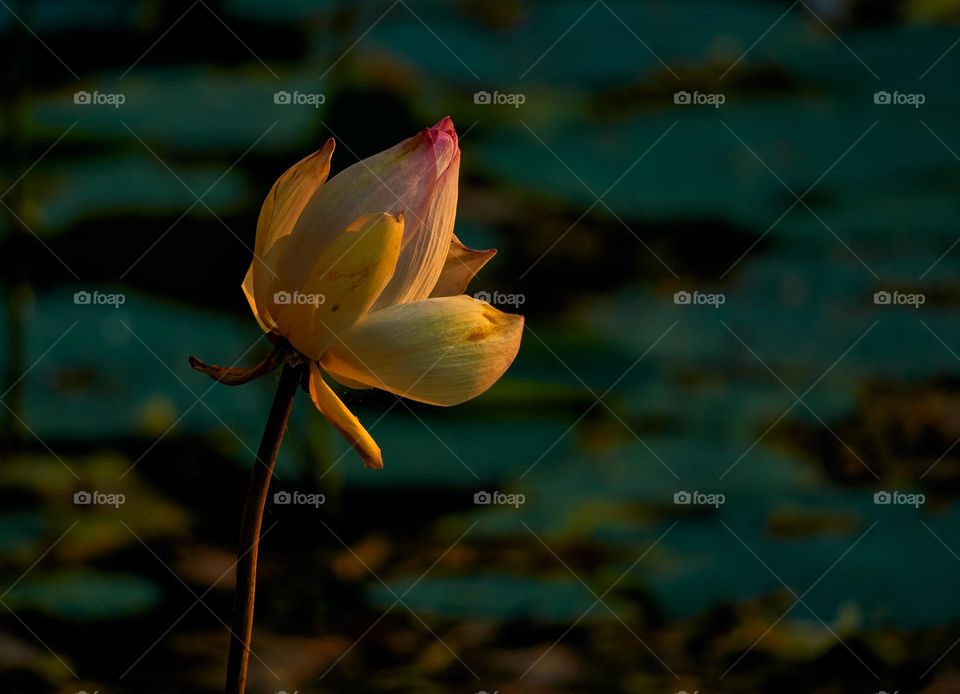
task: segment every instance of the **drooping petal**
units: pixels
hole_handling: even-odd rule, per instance
[[[494,249],[479,251],[468,248],[453,234],[441,273],[430,295],[432,297],[452,296],[464,293],[469,283],[481,268],[498,252]]]
[[[524,320],[522,316],[503,313],[486,303],[462,296],[432,298],[394,306],[368,314],[324,354],[321,364],[331,375],[383,389],[401,396],[426,403],[444,406],[459,404],[482,393],[498,380],[513,361],[519,348]]]
[[[427,297],[439,277],[451,238],[455,214],[460,154],[452,122],[448,118],[387,150],[354,164],[329,180],[308,203],[294,228],[294,257],[309,258],[330,244],[342,228],[354,219],[365,214],[403,211],[406,217],[403,242],[395,274],[374,308]],[[305,278],[310,269],[301,263],[294,281]]]
[[[330,162],[335,146],[334,141],[330,138],[320,150],[302,160],[284,172],[271,188],[262,206],[258,220],[254,250],[254,258],[242,284],[242,288],[258,322],[265,331],[273,329],[273,321],[267,306],[258,305],[256,286],[260,286],[261,290],[268,289],[277,273],[268,260],[276,242],[290,234],[297,220],[310,198],[326,181],[330,168]],[[273,261],[280,255],[273,253]]]
[[[350,444],[364,461],[365,467],[379,469],[383,467],[382,457],[380,448],[362,425],[324,381],[321,370],[313,361],[310,365],[309,390],[312,401],[318,409]]]
[[[312,359],[318,359],[339,334],[347,331],[370,307],[392,277],[399,253],[403,233],[404,219],[402,215],[372,214],[358,218],[350,225],[312,261],[312,269],[304,283],[291,283],[287,264],[300,262],[300,258],[292,257],[292,236],[283,237],[274,247],[283,249],[276,266],[277,277],[272,283],[269,310],[279,332],[299,351]]]

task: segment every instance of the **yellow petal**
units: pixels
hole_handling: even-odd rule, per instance
[[[324,381],[321,370],[317,364],[312,362],[310,366],[309,391],[312,400],[317,408],[329,420],[331,424],[351,445],[364,461],[365,467],[379,469],[383,467],[381,451],[376,443],[362,425]]]
[[[260,314],[260,312],[257,306],[254,294],[253,271],[253,265],[252,262],[246,274],[243,282],[241,286],[253,314],[262,329],[266,332],[270,332],[271,328]]]
[[[513,361],[519,348],[524,321],[522,316],[504,313],[483,302],[462,295],[427,299],[394,306],[368,314],[324,354],[320,364],[332,375],[382,389],[417,401],[444,406],[459,404],[484,392],[502,375]]]
[[[430,295],[431,297],[452,296],[464,293],[469,283],[477,273],[496,253],[495,249],[479,251],[468,248],[454,235],[451,240],[445,261],[439,278]]]
[[[276,321],[272,309],[274,302],[274,296],[273,285],[279,276],[278,272],[280,261],[284,257],[286,249],[289,245],[290,238],[288,234],[277,239],[269,249],[264,257],[255,256],[249,272],[251,279],[253,301],[251,305],[259,322],[276,332]],[[244,286],[245,294],[248,289]]]
[[[318,359],[335,339],[335,335],[346,332],[371,306],[392,277],[400,250],[404,224],[402,215],[385,213],[362,216],[351,224],[311,261],[312,268],[303,284],[293,284],[290,278],[300,276],[288,268],[304,262],[304,258],[296,256],[292,244],[283,250],[277,265],[277,278],[273,281],[269,309],[279,332],[299,351],[312,359]],[[290,237],[285,237],[276,246],[283,246]]]
[[[276,240],[290,233],[308,202],[324,183],[329,175],[330,163],[335,147],[335,142],[331,137],[321,149],[298,162],[287,170],[273,185],[262,207],[258,221],[254,253],[263,257]]]
[[[274,326],[268,304],[264,304],[276,272],[269,259],[275,263],[280,254],[272,251],[279,240],[289,235],[307,203],[313,195],[326,181],[330,168],[330,162],[335,146],[334,141],[330,138],[321,149],[289,168],[273,185],[262,206],[258,220],[254,250],[254,258],[242,284],[243,291],[258,322],[266,332]]]
[[[335,374],[328,372],[328,374],[337,382],[346,387],[357,390],[369,389],[371,386],[350,379],[340,374]]]

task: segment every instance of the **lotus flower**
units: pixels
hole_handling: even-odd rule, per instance
[[[259,215],[253,261],[242,285],[251,309],[263,329],[285,340],[309,361],[309,392],[315,405],[361,456],[367,467],[382,468],[381,449],[324,380],[324,373],[349,388],[378,388],[410,399],[439,406],[453,406],[480,395],[502,376],[517,355],[524,323],[522,316],[504,313],[463,293],[471,279],[496,252],[470,250],[454,234],[460,152],[452,119],[446,119],[387,150],[355,164],[327,181],[335,145],[333,140],[286,171],[272,187]]]

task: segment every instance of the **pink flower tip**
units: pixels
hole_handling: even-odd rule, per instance
[[[449,116],[445,116],[443,119],[427,130],[432,140],[435,142],[442,133],[452,138],[455,145],[458,140],[453,121]]]

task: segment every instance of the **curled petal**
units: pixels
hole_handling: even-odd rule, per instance
[[[317,364],[312,362],[310,366],[309,389],[311,399],[317,408],[349,443],[364,461],[365,467],[379,469],[383,467],[381,451],[379,447],[362,425],[324,381],[321,370]]]
[[[228,367],[223,367],[216,365],[209,365],[192,356],[189,357],[189,365],[194,369],[209,376],[216,381],[231,386],[242,385],[250,382],[273,371],[281,365],[287,349],[282,343],[276,343],[270,355],[253,367],[248,368]]]
[[[453,234],[441,273],[430,295],[431,297],[452,296],[464,293],[469,283],[477,273],[497,253],[495,249],[479,251],[468,248]]]
[[[313,257],[311,270],[303,283],[291,283],[289,266],[301,263],[303,259],[293,255],[289,236],[275,244],[275,248],[285,246],[276,264],[277,277],[271,284],[272,294],[269,298],[269,311],[277,326],[277,331],[301,353],[315,360],[328,348],[337,335],[347,331],[370,307],[392,277],[399,253],[404,224],[403,214],[368,214],[356,220],[317,256]]]
[[[456,205],[460,152],[452,122],[447,118],[435,125],[387,150],[354,164],[329,180],[308,203],[293,231],[295,257],[309,257],[326,247],[348,223],[362,215],[402,210],[407,217],[400,255],[394,276],[376,303],[375,308],[427,297],[439,277],[452,234]],[[301,264],[293,281],[304,280],[309,269]]]
[[[432,298],[394,306],[368,314],[324,354],[321,364],[332,376],[378,388],[418,401],[443,406],[459,404],[484,392],[506,371],[518,352],[524,321],[522,316],[503,313],[486,303],[462,296]]]

